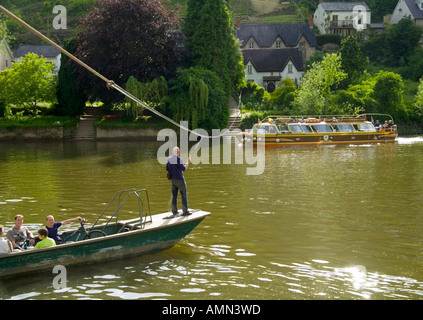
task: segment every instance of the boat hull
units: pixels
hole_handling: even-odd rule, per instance
[[[102,237],[69,243],[47,248],[27,250],[19,253],[11,253],[6,255],[0,256],[0,277],[14,276],[18,274],[36,272],[49,269],[57,265],[62,265],[66,267],[76,265],[101,262],[153,253],[168,249],[176,244],[187,235],[210,213],[202,211],[197,211],[190,216],[166,219],[170,213],[166,213],[152,216],[153,221],[146,224],[144,228],[123,232]]]
[[[236,137],[243,143],[263,144],[266,146],[301,146],[324,145],[360,144],[387,143],[395,142],[398,136],[396,132],[357,132],[353,134],[344,133],[308,134],[261,134],[241,133]]]

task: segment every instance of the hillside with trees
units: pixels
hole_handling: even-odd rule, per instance
[[[277,0],[229,0],[229,6],[226,0],[173,0],[169,1],[151,0],[114,0],[104,3],[91,0],[44,1],[28,0],[0,0],[0,4],[10,9],[16,14],[111,79],[174,120],[189,120],[191,126],[208,129],[224,127],[228,119],[229,98],[238,98],[241,91],[243,108],[252,115],[244,124],[270,113],[290,114],[380,112],[392,114],[397,122],[410,124],[408,133],[423,132],[423,82],[423,50],[420,44],[422,30],[406,18],[394,26],[387,25],[384,34],[364,33],[356,38],[338,39],[338,48],[328,53],[319,51],[308,62],[302,83],[297,87],[288,79],[283,79],[279,88],[270,94],[253,83],[245,84],[242,57],[234,32],[234,21],[239,17],[242,22],[307,22],[319,2],[314,0],[292,1],[288,4]],[[64,58],[58,78],[57,96],[49,102],[55,106],[52,112],[62,115],[74,115],[80,113],[86,101],[102,101],[106,110],[123,110],[127,120],[136,121],[150,118],[148,112],[128,101],[96,79]],[[12,21],[2,19],[0,23],[0,32],[8,31],[6,37],[12,47],[22,42],[39,43],[38,39]],[[369,0],[365,2],[372,8],[372,21],[380,22],[386,14],[391,14],[398,0]],[[68,22],[66,30],[56,30],[52,27],[53,9],[56,4],[66,5]]]

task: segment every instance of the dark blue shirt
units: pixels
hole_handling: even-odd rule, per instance
[[[173,156],[169,157],[166,166],[166,170],[171,173],[171,179],[184,179],[183,172],[186,169],[181,158],[175,155],[171,155]]]
[[[63,224],[60,222],[55,222],[51,229],[50,228],[46,226],[46,228],[48,231],[48,237],[54,239],[57,243],[57,241],[61,241],[60,237],[58,235],[58,231],[59,227]]]

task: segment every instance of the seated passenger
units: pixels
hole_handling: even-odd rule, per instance
[[[48,237],[54,239],[56,243],[61,243],[62,239],[59,237],[58,233],[58,229],[63,225],[79,220],[81,220],[81,217],[78,217],[65,220],[61,222],[55,222],[54,216],[50,215],[46,217],[46,228],[48,231]]]
[[[47,229],[43,228],[39,230],[38,229],[38,234],[40,241],[35,245],[35,249],[44,248],[49,247],[57,245],[56,244],[54,240],[48,237],[48,233]]]
[[[8,243],[7,242],[3,237],[4,229],[4,228],[1,224],[0,226],[0,255],[2,255],[10,252]]]
[[[376,130],[376,131],[380,131],[382,127],[379,121],[380,120],[376,120],[376,124],[375,122],[374,126]]]
[[[25,248],[27,238],[28,240],[29,238],[29,242],[32,246],[35,243],[33,235],[28,229],[27,227],[23,226],[23,221],[24,217],[21,215],[16,215],[15,218],[15,224],[13,228],[9,229],[6,235],[9,241],[11,242],[13,249],[21,249]]]

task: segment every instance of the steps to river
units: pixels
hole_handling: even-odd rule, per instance
[[[80,120],[78,128],[73,140],[93,140],[96,138],[95,127],[95,123],[101,118],[102,114],[100,107],[86,107],[84,114],[80,116]]]

